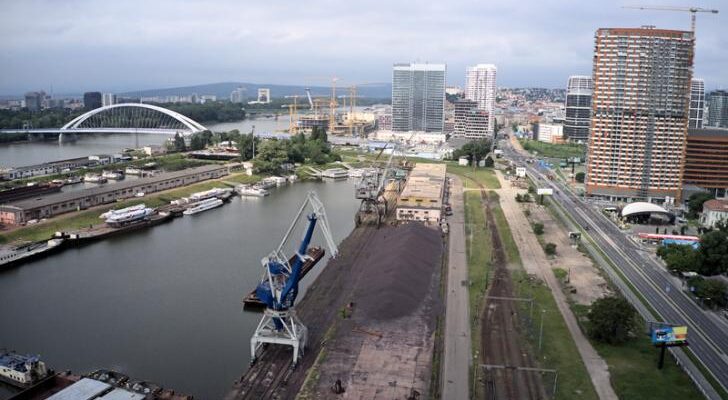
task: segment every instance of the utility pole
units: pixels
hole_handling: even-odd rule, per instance
[[[539,351],[540,353],[542,349],[543,329],[543,323],[544,317],[546,310],[542,308],[542,312],[540,322],[539,334],[539,338],[538,345]]]

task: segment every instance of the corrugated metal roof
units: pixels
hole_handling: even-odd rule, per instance
[[[100,400],[143,400],[146,396],[143,394],[136,393],[118,388],[103,396],[98,398]]]
[[[52,195],[18,201],[9,205],[25,210],[38,207],[42,207],[63,202],[81,199],[86,197],[102,195],[108,193],[166,180],[180,178],[194,174],[208,172],[227,168],[219,165],[206,165],[204,166],[172,172],[160,174],[152,177],[126,181],[114,184],[106,185],[79,191],[60,193]]]
[[[84,378],[77,382],[46,399],[49,400],[88,400],[92,399],[112,387],[106,383],[87,378]]]

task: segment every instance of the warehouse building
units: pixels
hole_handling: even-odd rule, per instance
[[[397,221],[419,221],[435,223],[439,222],[443,206],[442,201],[445,187],[446,165],[442,164],[417,164],[410,174],[405,187],[398,200],[397,207]]]
[[[92,188],[81,191],[62,193],[22,200],[6,204],[0,205],[0,224],[11,225],[20,225],[32,220],[53,217],[67,212],[76,211],[133,197],[140,193],[148,194],[191,184],[197,182],[220,177],[229,174],[228,166],[212,165],[207,165],[189,169],[161,174],[151,177]]]

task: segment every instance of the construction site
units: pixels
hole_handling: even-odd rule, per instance
[[[294,102],[283,107],[288,108],[289,120],[288,133],[292,135],[300,133],[310,133],[315,128],[324,128],[329,134],[353,136],[365,136],[376,128],[376,118],[374,114],[361,111],[357,108],[357,87],[352,85],[345,89],[345,94],[337,94],[337,78],[332,78],[331,83],[331,96],[312,96],[310,89],[305,89],[306,95],[291,95],[286,97]],[[300,103],[298,98],[304,98]]]
[[[439,222],[397,221],[396,212],[401,193],[408,190],[408,177],[421,175],[428,167],[414,166],[404,160],[394,161],[391,153],[386,162],[376,160],[372,166],[378,173],[363,176],[355,187],[354,195],[362,204],[356,216],[357,226],[338,246],[329,233],[324,208],[313,193],[309,194],[280,246],[263,261],[265,271],[258,287],[245,298],[246,305],[264,308],[259,326],[251,340],[252,365],[234,384],[226,399],[284,399],[303,398],[412,399],[427,398],[433,387],[433,361],[442,350],[435,337],[444,312],[440,294],[441,278],[445,265],[443,254],[445,243]],[[322,230],[330,258],[303,298],[294,305],[299,282],[321,257],[322,249],[309,246],[314,229]],[[297,231],[298,221],[309,224],[296,255],[289,257],[281,251],[290,233]],[[430,193],[437,193],[441,206],[443,196],[447,196],[445,170],[443,165],[437,172]]]

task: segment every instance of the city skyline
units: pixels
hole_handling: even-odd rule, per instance
[[[342,4],[327,5],[315,3],[294,15],[283,5],[260,6],[219,1],[213,8],[206,4],[188,3],[182,6],[164,2],[151,4],[128,3],[116,4],[76,1],[57,8],[44,1],[5,4],[0,24],[5,41],[0,45],[5,59],[0,85],[0,95],[18,95],[30,90],[53,87],[57,93],[87,91],[118,92],[229,81],[325,86],[332,75],[351,83],[388,82],[390,64],[400,61],[445,62],[451,71],[464,71],[465,67],[486,60],[499,66],[499,85],[506,87],[536,87],[561,88],[568,75],[591,73],[592,34],[599,28],[610,26],[637,27],[648,24],[667,29],[689,29],[689,17],[686,13],[628,10],[619,7],[632,3],[575,5],[567,0],[544,7],[527,1],[512,5],[465,2],[443,5],[436,4],[413,8],[404,3],[375,4],[370,8],[357,10]],[[720,68],[728,59],[720,49],[728,46],[728,39],[719,33],[725,15],[698,15],[695,77],[705,78],[706,90],[725,87],[728,83]],[[448,84],[464,86],[465,74],[450,74]],[[419,29],[422,21],[437,22],[439,29]],[[28,25],[16,15],[34,15],[33,24]],[[713,1],[703,7],[720,7],[719,2]],[[371,25],[362,25],[361,21],[376,21]],[[562,29],[566,22],[569,27],[568,34]],[[569,18],[577,12],[579,19]],[[369,26],[354,29],[350,26]]]

